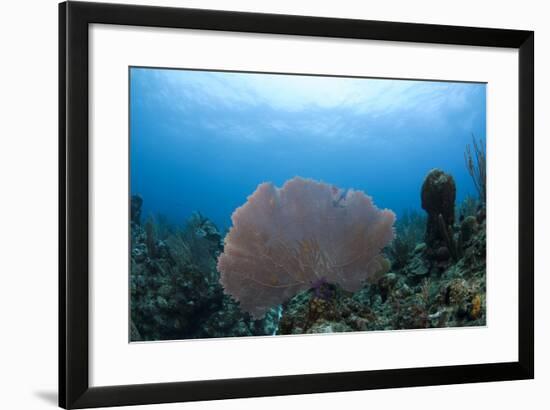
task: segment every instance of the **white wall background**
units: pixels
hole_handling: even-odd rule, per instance
[[[55,407],[57,383],[57,2],[53,0],[28,0],[19,2],[6,2],[1,6],[0,49],[2,60],[0,70],[0,242],[0,407],[7,409],[38,409]],[[550,165],[545,156],[549,151],[550,118],[545,112],[549,109],[550,27],[544,2],[535,0],[511,1],[501,0],[446,2],[435,0],[424,1],[390,0],[381,2],[347,1],[249,0],[207,0],[125,1],[119,2],[310,15],[525,29],[536,30],[536,219],[536,380],[529,381],[312,395],[137,407],[147,409],[267,409],[307,407],[322,409],[339,408],[375,408],[446,409],[485,408],[513,409],[517,408],[546,409],[550,403],[546,390],[550,383],[550,330],[548,324],[550,277],[545,271],[548,260],[547,242],[550,229],[550,196],[545,177],[550,173]]]

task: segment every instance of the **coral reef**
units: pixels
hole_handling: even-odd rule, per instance
[[[456,207],[456,213],[455,220],[461,221],[465,218],[469,216],[475,216],[481,207],[483,205],[477,201],[473,196],[469,195]]]
[[[432,213],[431,226],[426,228],[426,242],[406,238],[408,229],[422,230],[422,219],[416,218],[412,220],[408,217],[400,224],[417,226],[398,226],[396,238],[387,250],[393,262],[392,270],[374,282],[367,283],[357,292],[347,292],[336,284],[320,283],[321,290],[314,288],[302,291],[283,306],[283,312],[279,326],[279,334],[408,329],[485,325],[486,264],[485,259],[485,213],[478,210],[475,216],[471,215],[461,218],[460,224],[455,224],[454,216],[455,186],[453,177],[440,170],[432,170],[427,176],[422,188],[423,207],[428,212],[428,225]],[[402,256],[395,257],[398,252],[403,252]]]
[[[303,178],[295,177],[278,189],[269,183],[261,183],[245,204],[236,210],[232,216],[233,226],[225,239],[225,248],[218,260],[218,267],[225,292],[240,302],[240,307],[256,318],[260,318],[270,309],[284,302],[302,290],[309,289],[314,281],[322,280],[338,284],[347,291],[357,291],[366,280],[385,272],[388,264],[380,252],[394,237],[392,225],[395,219],[393,211],[376,209],[370,197],[359,191],[345,191],[330,185]]]
[[[404,267],[409,260],[412,252],[418,243],[422,242],[426,231],[426,217],[415,210],[406,210],[403,214],[395,223],[395,237],[391,244],[385,251],[394,266],[398,268]]]
[[[199,214],[194,214],[182,229],[161,227],[151,216],[144,225],[139,225],[139,218],[131,218],[131,238],[130,311],[131,315],[130,328],[130,341],[166,340],[215,337],[269,335],[276,331],[279,316],[275,309],[267,314],[264,320],[254,320],[239,308],[237,302],[223,292],[216,269],[216,260],[222,249],[221,236],[213,223]],[[141,213],[141,197],[133,196],[131,205],[135,215]]]
[[[473,233],[462,249],[463,256],[455,263],[447,263],[445,268],[441,273],[441,264],[428,258],[426,244],[421,244],[413,251],[408,263],[402,268],[385,274],[375,283],[368,283],[356,293],[347,292],[337,285],[324,284],[330,291],[321,293],[313,289],[302,291],[283,306],[283,313],[279,326],[279,334],[317,333],[327,331],[334,332],[409,329],[466,326],[485,326],[485,235],[483,222]]]
[[[263,183],[233,215],[233,227],[225,238],[211,221],[199,213],[192,214],[184,226],[173,226],[161,217],[149,217],[141,223],[143,198],[133,195],[131,205],[131,315],[129,329],[130,341],[223,337],[408,329],[486,325],[486,226],[484,202],[468,197],[455,209],[456,186],[452,176],[438,169],[429,172],[421,188],[422,206],[427,215],[412,211],[405,212],[395,223],[395,234],[392,228],[395,216],[390,211],[379,211],[363,193],[343,190],[310,180],[295,178],[279,189]]]

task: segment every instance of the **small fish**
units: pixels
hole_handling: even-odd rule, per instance
[[[333,197],[337,198],[333,200],[333,206],[336,207],[344,207],[341,203],[345,198],[348,192],[348,189],[338,189],[335,187],[333,187]]]

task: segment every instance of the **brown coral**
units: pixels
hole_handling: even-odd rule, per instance
[[[282,188],[276,188],[270,183],[261,183],[245,204],[236,210],[232,216],[233,226],[225,240],[225,248],[218,260],[218,269],[221,274],[220,279],[225,291],[239,301],[243,310],[248,311],[254,318],[262,317],[268,309],[284,302],[302,290],[310,288],[312,282],[321,279],[341,285],[346,291],[357,291],[366,279],[380,272],[381,268],[387,265],[379,251],[393,239],[394,212],[387,210],[380,210],[373,205],[372,200],[361,191],[343,190],[330,185],[299,177],[295,177],[284,184]]]
[[[436,248],[443,243],[447,242],[445,237],[446,233],[442,232],[441,223],[446,230],[454,225],[455,209],[456,187],[454,179],[451,175],[446,173],[439,169],[432,169],[426,176],[423,183],[421,191],[421,206],[428,214],[425,239],[427,245],[431,248]]]

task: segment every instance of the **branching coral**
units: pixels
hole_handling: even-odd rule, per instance
[[[472,137],[472,147],[468,143],[464,154],[466,166],[471,177],[478,192],[480,200],[484,205],[486,200],[486,159],[485,142],[481,137],[478,142],[473,134]]]
[[[373,205],[372,200],[361,191],[343,190],[330,185],[295,176],[278,189],[269,183],[260,184],[245,204],[236,210],[232,216],[233,225],[225,240],[224,253],[218,258],[218,269],[221,274],[220,280],[225,291],[240,302],[241,308],[257,318],[262,317],[268,309],[284,302],[300,291],[310,288],[312,283],[320,279],[339,284],[347,291],[357,291],[366,279],[377,274],[389,266],[379,251],[394,238],[393,225],[396,216],[389,210],[380,210]]]
[[[165,241],[167,245],[172,258],[181,273],[193,266],[201,272],[209,273],[211,283],[217,280],[217,273],[215,269],[215,260],[211,255],[216,255],[220,250],[220,236],[212,222],[195,212],[189,219],[184,228],[170,235]]]

